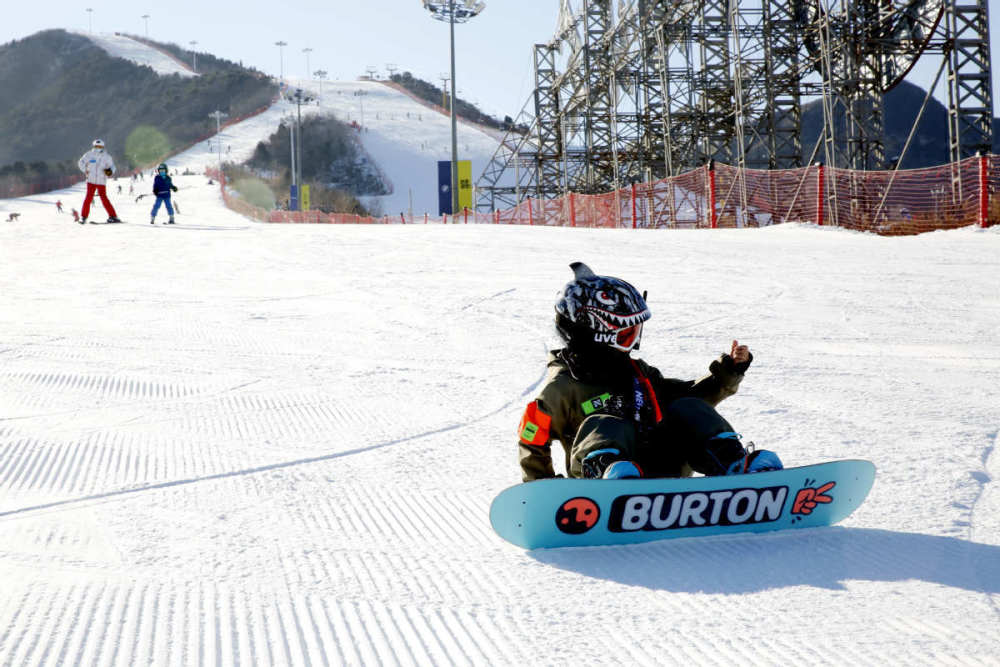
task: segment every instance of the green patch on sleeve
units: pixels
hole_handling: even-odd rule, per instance
[[[523,441],[528,442],[533,442],[535,436],[539,430],[539,426],[529,421],[525,425],[521,433],[520,437]]]
[[[588,416],[601,409],[605,406],[606,402],[610,399],[610,393],[604,393],[602,395],[589,399],[581,404],[584,414]]]

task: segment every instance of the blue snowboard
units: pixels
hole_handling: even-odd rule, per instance
[[[490,521],[497,534],[512,543],[527,549],[557,547],[626,544],[671,538],[704,536],[743,532],[758,532],[831,525],[843,520],[862,504],[874,483],[875,465],[866,460],[842,460],[776,471],[721,477],[708,477],[611,480],[551,479],[520,484],[506,489],[495,498],[490,508]]]

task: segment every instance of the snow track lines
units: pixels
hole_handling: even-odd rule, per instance
[[[1000,652],[1000,523],[996,388],[1000,359],[986,344],[996,327],[995,267],[1000,235],[954,232],[898,240],[807,228],[720,230],[715,234],[602,230],[456,226],[257,225],[218,206],[218,189],[199,176],[178,176],[203,224],[246,227],[240,232],[149,233],[131,224],[97,230],[24,206],[27,225],[0,225],[0,625],[0,665],[471,665],[990,664]],[[526,552],[503,542],[489,527],[487,511],[494,494],[518,480],[514,428],[543,378],[546,350],[553,346],[551,302],[575,258],[638,283],[654,307],[640,354],[674,377],[695,378],[734,336],[749,343],[757,358],[739,392],[721,410],[743,434],[794,464],[856,456],[875,460],[879,476],[866,505],[833,529],[604,548]]]

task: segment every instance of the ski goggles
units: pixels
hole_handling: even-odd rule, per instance
[[[617,348],[627,351],[633,349],[640,341],[643,324],[640,323],[620,330],[616,334],[616,338],[615,343]]]

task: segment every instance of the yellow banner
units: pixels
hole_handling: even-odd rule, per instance
[[[306,211],[310,210],[310,185],[300,185],[300,211]]]
[[[463,161],[459,160],[457,164],[458,198],[458,210],[456,214],[460,213],[466,208],[473,209],[472,196],[471,161],[467,160]]]

